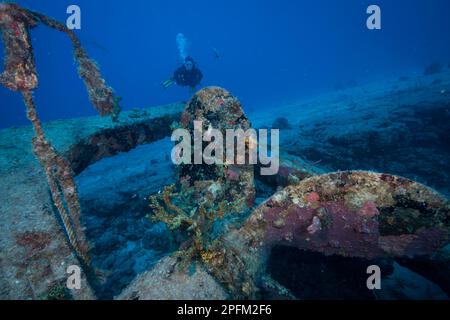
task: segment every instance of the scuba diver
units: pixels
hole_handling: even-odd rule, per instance
[[[203,75],[199,68],[196,65],[194,61],[191,57],[186,57],[182,66],[181,66],[176,70],[171,78],[167,80],[162,83],[163,87],[167,89],[172,85],[176,83],[177,85],[185,87],[190,87],[193,91],[198,84],[202,81]]]

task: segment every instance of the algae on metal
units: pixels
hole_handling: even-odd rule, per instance
[[[346,257],[360,257],[370,259],[386,257],[409,258],[429,256],[437,252],[449,243],[450,227],[450,204],[446,199],[434,191],[418,183],[396,176],[359,171],[332,173],[313,177],[279,191],[254,211],[241,228],[224,235],[211,250],[211,254],[217,258],[208,261],[207,268],[232,294],[236,298],[258,298],[260,283],[264,275],[265,262],[272,248],[277,245],[291,246],[304,250],[317,252],[327,255],[338,255]],[[409,214],[405,221],[401,215],[389,220],[393,211],[399,208],[404,211],[411,211],[420,218],[413,230],[405,230],[405,223],[409,223]],[[386,225],[396,233],[383,233]]]
[[[117,101],[113,96],[113,90],[105,84],[96,65],[87,55],[75,34],[64,25],[42,14],[25,9],[15,4],[3,2],[0,6],[0,29],[6,52],[4,72],[0,76],[0,83],[11,90],[21,92],[27,109],[27,117],[32,122],[36,135],[33,139],[33,147],[34,153],[44,168],[54,203],[59,213],[69,240],[78,255],[85,263],[90,264],[90,258],[88,254],[89,247],[83,230],[80,224],[80,217],[81,211],[76,186],[73,179],[73,173],[67,160],[57,152],[46,138],[39,118],[37,114],[32,91],[38,87],[38,77],[35,66],[33,49],[30,37],[30,30],[40,23],[67,34],[71,40],[74,48],[75,58],[79,65],[79,74],[83,79],[88,90],[91,102],[101,115],[111,115],[115,121],[120,111]]]

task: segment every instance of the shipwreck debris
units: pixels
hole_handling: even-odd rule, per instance
[[[246,160],[244,164],[236,164],[239,163],[236,158],[233,164],[228,164],[224,161],[224,165],[197,165],[193,164],[181,165],[177,168],[180,179],[186,181],[189,186],[194,186],[197,181],[211,181],[210,187],[219,186],[221,191],[216,198],[210,200],[219,202],[226,198],[230,203],[229,208],[235,213],[241,213],[253,205],[255,197],[253,165]],[[196,93],[188,103],[183,113],[179,124],[181,128],[186,129],[194,135],[194,121],[201,121],[203,126],[203,131],[207,131],[210,127],[221,131],[224,137],[227,129],[237,130],[241,129],[245,131],[251,128],[251,124],[245,115],[241,106],[240,102],[227,91],[218,87],[209,87],[203,89]],[[248,159],[249,148],[245,149],[245,159]],[[247,146],[252,141],[246,141]],[[194,147],[190,149],[194,152]],[[236,152],[233,153],[237,157]]]
[[[178,252],[178,256],[183,260],[181,266],[185,266],[194,258],[207,261],[213,258],[208,250],[217,237],[213,229],[214,223],[221,220],[226,216],[241,216],[249,211],[253,204],[255,196],[253,165],[246,163],[241,165],[224,163],[211,165],[203,164],[182,164],[177,167],[179,182],[175,185],[166,187],[162,193],[149,198],[153,214],[148,217],[154,221],[160,221],[166,223],[171,230],[178,230],[187,231],[191,236]],[[225,90],[217,87],[211,87],[200,90],[187,105],[181,117],[180,126],[194,135],[194,121],[201,121],[206,128],[212,127],[224,133],[226,129],[241,129],[246,130],[250,128],[250,123],[245,116],[238,100]]]
[[[309,178],[296,185],[290,186],[275,194],[253,212],[244,225],[239,229],[224,235],[211,250],[211,255],[217,258],[208,261],[207,268],[237,298],[258,298],[258,283],[265,272],[264,266],[271,249],[278,245],[289,246],[326,255],[335,255],[371,259],[389,257],[399,258],[406,257],[410,258],[429,256],[448,244],[450,232],[450,205],[447,200],[434,191],[418,183],[396,176],[359,171],[333,173]]]
[[[79,65],[78,70],[79,74],[83,79],[88,91],[91,102],[102,116],[111,115],[113,120],[117,120],[120,109],[118,103],[119,99],[114,98],[112,89],[106,85],[100,74],[98,67],[87,55],[75,34],[63,24],[42,14],[28,10],[12,3],[0,3],[0,30],[5,47],[5,66],[4,71],[0,76],[0,83],[11,90],[21,92],[27,109],[27,117],[32,122],[35,133],[33,140],[33,149],[34,153],[45,170],[53,201],[57,208],[70,242],[77,254],[88,265],[90,261],[88,254],[89,247],[79,220],[81,210],[71,168],[69,162],[55,150],[46,138],[36,111],[32,91],[38,87],[38,77],[35,66],[33,49],[30,37],[30,30],[38,25],[42,24],[67,34],[73,43],[75,58]]]

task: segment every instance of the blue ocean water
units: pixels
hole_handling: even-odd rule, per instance
[[[16,3],[63,21],[67,19],[66,8],[72,4],[80,5],[82,15],[82,28],[76,32],[90,55],[98,62],[107,81],[123,99],[123,109],[147,107],[188,99],[192,94],[188,89],[175,87],[165,90],[160,85],[180,63],[175,39],[178,33],[183,33],[190,43],[189,53],[196,61],[205,76],[200,86],[217,85],[227,88],[242,101],[247,111],[261,109],[294,98],[313,95],[330,89],[340,83],[363,83],[420,70],[427,64],[434,61],[448,62],[450,58],[450,42],[448,42],[450,2],[446,0],[425,1],[421,0],[376,1],[358,0],[278,1],[268,0],[226,1],[136,0],[125,2],[102,0],[63,0],[59,1],[37,0],[20,0]],[[95,114],[83,85],[77,74],[70,43],[66,36],[40,25],[32,33],[40,82],[35,98],[43,121]],[[0,86],[0,128],[28,124],[20,96]],[[366,10],[369,4],[378,4],[382,10],[382,30],[371,31],[366,28]],[[214,48],[220,55],[220,60],[215,57]]]

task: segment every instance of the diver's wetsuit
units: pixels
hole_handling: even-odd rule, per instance
[[[180,67],[175,71],[172,79],[176,82],[177,85],[184,86],[188,86],[194,88],[199,84],[203,77],[203,75],[201,71],[194,65],[192,69],[191,70],[187,70],[185,66],[183,65]]]

